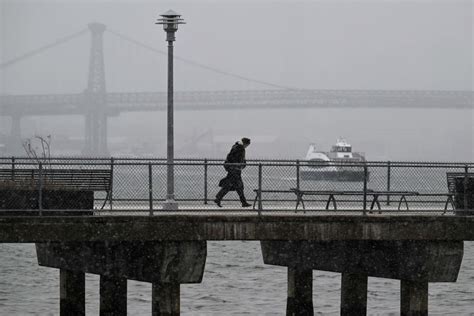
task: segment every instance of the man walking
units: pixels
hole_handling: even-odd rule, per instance
[[[245,158],[245,148],[250,145],[250,139],[245,137],[233,145],[229,153],[226,158],[224,165],[225,169],[228,173],[226,177],[220,180],[219,185],[221,188],[219,192],[218,192],[214,201],[221,208],[221,202],[224,196],[230,191],[234,191],[235,190],[238,194],[243,208],[251,206],[247,201],[244,194],[244,186],[241,175],[242,170],[245,166],[246,161]]]

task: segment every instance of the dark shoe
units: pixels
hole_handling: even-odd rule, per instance
[[[246,202],[244,203],[242,203],[242,207],[249,207],[252,205]]]
[[[216,199],[214,199],[214,201],[218,207],[222,207],[221,202],[220,200]]]

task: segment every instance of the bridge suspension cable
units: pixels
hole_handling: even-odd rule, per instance
[[[294,88],[293,88],[272,83],[269,82],[251,78],[233,73],[202,64],[191,60],[174,55],[174,59],[178,60],[185,63],[223,75],[254,83],[256,83],[270,87],[275,88],[287,90],[299,90]],[[107,31],[120,38],[141,47],[159,54],[167,56],[167,52],[155,48],[151,46],[131,38],[116,31],[108,29],[105,31]]]
[[[89,29],[84,29],[80,31],[67,36],[62,37],[51,43],[34,50],[31,51],[22,55],[0,64],[0,70],[2,70],[27,58],[34,56],[43,52],[51,48],[55,47],[71,40],[89,31],[87,30]]]

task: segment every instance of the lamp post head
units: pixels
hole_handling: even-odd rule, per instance
[[[161,18],[159,18],[155,24],[162,24],[164,29],[167,34],[167,41],[174,41],[175,39],[174,33],[178,30],[178,25],[181,24],[185,24],[184,19],[182,19],[180,14],[177,13],[172,10],[169,10],[163,14],[160,14]]]

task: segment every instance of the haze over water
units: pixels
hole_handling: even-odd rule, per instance
[[[187,23],[179,28],[175,45],[175,91],[264,90],[277,88],[273,85],[295,89],[415,90],[473,90],[473,5],[471,0],[399,1],[269,1],[206,0],[197,2],[183,0],[156,3],[147,1],[89,2],[71,0],[62,2],[43,0],[1,0],[0,5],[1,22],[0,61],[7,61],[87,27],[90,22],[104,23],[108,30],[119,33],[161,52],[152,51],[126,41],[107,31],[104,35],[104,54],[107,92],[166,91],[166,49],[165,34],[160,26],[154,24],[158,15],[171,8],[183,15]],[[255,140],[248,156],[274,158],[303,158],[310,143],[316,143],[321,150],[328,150],[338,136],[343,136],[354,146],[354,150],[366,152],[368,160],[469,161],[473,159],[473,111],[377,109],[310,109],[306,110],[289,108],[284,110],[226,111],[192,111],[175,113],[175,150],[178,157],[224,157],[231,142],[246,136]],[[90,36],[87,30],[81,37],[47,50],[0,70],[0,94],[18,94],[81,93],[86,88],[90,42]],[[112,155],[140,155],[144,153],[155,156],[165,156],[166,116],[164,112],[146,113],[123,113],[119,116],[109,118],[109,148]],[[68,154],[63,144],[79,143],[72,153],[81,152],[80,141],[84,136],[84,122],[81,116],[29,117],[23,119],[23,136],[52,135],[52,153]],[[0,116],[0,133],[9,134],[11,124],[9,118]],[[201,142],[196,150],[192,145],[197,141]]]

